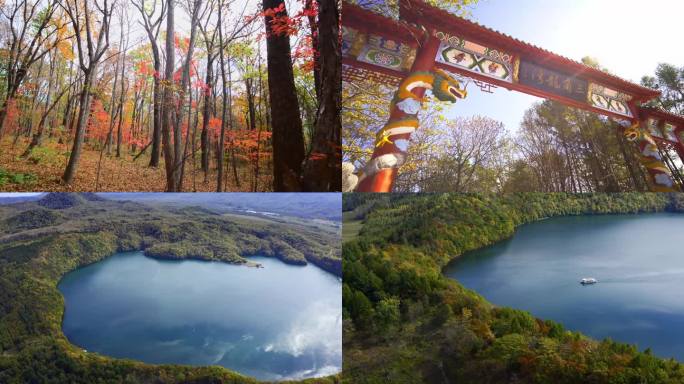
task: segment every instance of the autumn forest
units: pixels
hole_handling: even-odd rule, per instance
[[[339,7],[335,1],[229,0],[0,0],[0,186],[3,190],[88,191],[340,191],[340,100],[341,74],[338,39]]]

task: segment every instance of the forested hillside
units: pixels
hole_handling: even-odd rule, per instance
[[[495,383],[680,383],[684,380],[684,366],[675,361],[656,358],[649,351],[639,352],[635,347],[607,340],[597,341],[564,329],[561,324],[532,317],[529,313],[512,309],[495,307],[478,295],[442,275],[441,270],[452,258],[511,236],[518,225],[548,217],[565,215],[626,214],[667,211],[684,212],[684,199],[679,194],[558,194],[470,195],[456,194],[382,195],[346,194],[343,201],[346,222],[362,220],[362,226],[356,237],[346,242],[343,251],[343,283],[345,383],[418,383],[422,382]]]
[[[0,2],[0,190],[18,191],[340,191],[340,106],[341,64],[339,58],[339,8],[336,1],[304,1],[288,3],[282,0],[187,0],[17,0]]]
[[[69,343],[62,333],[63,299],[56,286],[62,276],[73,269],[101,260],[119,251],[142,250],[149,256],[162,258],[216,260],[239,264],[254,265],[246,257],[257,254],[274,257],[291,264],[305,264],[309,262],[339,276],[341,272],[339,237],[336,232],[328,230],[314,230],[309,227],[215,214],[199,208],[187,208],[175,213],[165,211],[138,203],[105,200],[96,195],[48,194],[39,201],[0,206],[0,324],[0,383],[34,383],[157,382],[165,383],[198,382],[250,383],[255,381],[219,367],[195,368],[180,366],[154,366],[137,362],[113,359],[85,352]],[[310,381],[323,383],[334,382],[333,378]]]

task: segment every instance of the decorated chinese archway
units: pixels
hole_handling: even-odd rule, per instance
[[[343,81],[370,81],[398,87],[391,104],[389,121],[378,131],[372,157],[358,174],[359,180],[356,190],[362,192],[390,192],[399,169],[406,161],[406,149],[412,133],[419,128],[418,114],[426,90],[431,90],[433,96],[442,101],[456,102],[467,95],[460,82],[464,78],[471,79],[482,88],[500,87],[558,101],[569,106],[591,111],[629,123],[624,132],[626,138],[638,146],[641,161],[649,173],[651,190],[662,192],[676,191],[671,170],[676,168],[663,155],[664,151],[674,150],[684,161],[684,117],[656,109],[644,108],[642,104],[659,96],[659,91],[639,85],[540,48],[431,6],[419,0],[400,0],[398,20],[374,13],[352,4],[345,3],[342,30]]]

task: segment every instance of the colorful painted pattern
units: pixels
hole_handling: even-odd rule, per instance
[[[676,192],[673,180],[667,167],[663,162],[655,140],[649,134],[646,130],[641,129],[640,124],[636,123],[624,131],[624,135],[628,140],[636,143],[640,152],[640,161],[646,168],[651,178],[652,188],[654,192]],[[650,127],[650,120],[646,125]]]
[[[631,96],[621,93],[617,91],[594,83],[589,83],[588,102],[594,107],[619,114],[628,117],[632,117],[632,114],[628,106],[627,102],[631,100]]]
[[[457,36],[449,35],[442,32],[436,32],[434,36],[442,40],[436,57],[436,61],[453,67],[462,69],[509,82],[513,82],[513,56],[505,52],[487,47],[461,38]]]
[[[407,70],[412,63],[415,54],[409,46],[381,36],[373,35],[368,35],[368,40],[366,45],[362,48],[357,60],[389,69],[402,72]]]
[[[358,60],[366,63],[401,72],[407,71],[410,67],[415,57],[415,50],[407,45],[379,35],[365,34],[360,31],[350,27],[342,26],[342,45],[341,49],[343,57],[352,57]]]

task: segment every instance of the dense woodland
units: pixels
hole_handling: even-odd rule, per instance
[[[448,118],[447,111],[454,108],[465,108],[461,103],[447,104],[430,97],[419,114],[420,128],[413,135],[409,146],[407,163],[401,168],[394,188],[394,192],[523,192],[530,191],[553,192],[612,192],[649,190],[647,172],[639,160],[637,147],[623,136],[620,123],[594,113],[568,107],[558,102],[547,100],[533,105],[526,111],[519,127],[504,127],[502,123],[480,116],[458,119]],[[387,122],[390,101],[396,88],[370,82],[362,83],[345,83],[343,89],[343,141],[344,161],[361,168],[373,152],[376,133]],[[641,85],[661,90],[662,96],[648,104],[673,113],[684,113],[684,67],[663,63],[641,79]],[[677,185],[684,186],[684,165],[674,150],[663,150],[662,155]],[[467,17],[470,9],[478,6],[476,1],[435,1],[432,4]],[[382,6],[372,1],[358,0],[354,2],[384,15],[396,15],[396,2],[381,2]],[[586,56],[582,61],[586,65],[608,71],[595,60]],[[480,92],[475,85],[470,84],[469,91]]]
[[[300,0],[285,4],[285,0],[0,0],[0,190],[151,191],[340,191],[340,118],[341,66],[339,58],[339,4],[334,0]]]
[[[113,359],[84,351],[68,342],[60,329],[64,307],[63,299],[56,286],[62,276],[73,269],[98,261],[119,251],[142,250],[150,257],[216,260],[240,264],[253,265],[245,256],[257,254],[275,257],[287,263],[298,264],[312,263],[341,277],[341,254],[338,230],[331,226],[315,228],[303,225],[272,222],[262,219],[219,214],[203,208],[185,207],[175,210],[161,209],[134,202],[104,200],[97,195],[49,194],[40,200],[0,206],[0,335],[0,383],[103,383],[108,382],[147,383],[253,383],[257,381],[220,367],[155,366],[129,360]],[[339,378],[332,377],[305,381],[309,383],[335,383]]]
[[[667,211],[684,213],[684,197],[677,195],[641,193],[607,194],[524,193],[504,195],[460,194],[344,194],[345,231],[348,223],[354,223],[343,248],[344,383],[442,383],[680,383],[684,381],[684,366],[676,361],[657,358],[647,349],[639,352],[636,347],[608,340],[596,341],[576,332],[568,331],[559,323],[535,318],[526,312],[493,306],[480,296],[441,274],[441,270],[450,260],[467,252],[510,237],[518,225],[552,216],[599,214],[626,214]]]

